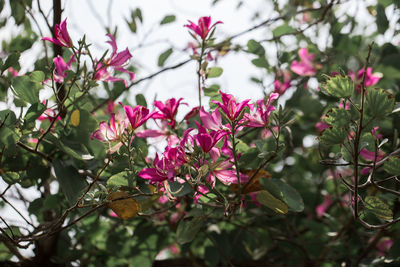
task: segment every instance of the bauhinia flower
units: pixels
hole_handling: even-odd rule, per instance
[[[196,34],[203,40],[205,40],[208,36],[210,32],[217,24],[222,23],[221,21],[218,21],[212,25],[211,24],[211,17],[209,16],[203,16],[205,17],[200,17],[197,24],[196,24],[188,19],[189,24],[185,25],[184,26],[188,28],[194,32]]]
[[[154,114],[153,118],[156,119],[166,120],[168,121],[168,125],[172,128],[174,128],[176,124],[175,116],[176,116],[180,102],[184,99],[180,97],[177,101],[174,97],[165,101],[165,104],[160,101],[154,101],[154,106],[155,106],[162,112]]]
[[[249,99],[243,101],[239,103],[237,103],[235,99],[232,95],[224,93],[221,90],[220,92],[222,99],[222,103],[212,100],[213,103],[218,105],[221,110],[225,113],[228,118],[232,121],[236,120],[238,118],[242,111],[246,106],[249,107],[248,101],[249,103]]]
[[[300,58],[300,62],[296,60],[294,60],[291,64],[291,70],[297,74],[301,76],[314,76],[316,73],[317,69],[322,67],[321,64],[317,64],[313,62],[315,55],[316,54],[309,54],[307,48],[301,48],[298,50],[298,54]]]
[[[112,34],[107,34],[111,41],[107,41],[112,47],[113,50],[111,55],[109,58],[97,63],[96,67],[96,71],[94,79],[107,82],[123,81],[126,87],[126,80],[112,76],[112,72],[115,71],[123,72],[128,74],[130,78],[130,82],[134,80],[135,74],[132,72],[127,70],[125,67],[132,56],[127,48],[123,51],[117,53],[117,47],[115,39]]]
[[[184,149],[180,146],[174,147],[167,146],[162,158],[160,159],[157,153],[153,162],[154,168],[145,168],[137,174],[142,178],[149,180],[152,182],[162,182],[166,180],[173,181],[179,170],[182,165],[187,162],[185,157],[185,153]]]
[[[198,134],[194,135],[194,138],[203,151],[203,152],[208,153],[225,134],[226,136],[226,132],[220,131],[216,131],[212,130],[208,133],[205,128],[200,125],[199,123],[195,122],[197,124],[198,128]]]
[[[111,114],[110,120],[110,124],[109,125],[104,121],[102,121],[99,125],[99,129],[92,133],[92,134],[89,139],[93,139],[95,138],[102,142],[107,143],[109,144],[109,148],[108,153],[111,154],[117,151],[122,145],[121,139],[128,125],[128,123],[127,119],[116,121],[115,116],[115,114]],[[111,143],[118,141],[118,143],[112,147],[111,148]]]
[[[365,87],[369,87],[374,85],[377,84],[382,77],[382,74],[380,73],[372,73],[372,68],[370,67],[368,67],[365,74],[365,81],[364,83]],[[356,84],[356,88],[360,93],[361,89],[361,84],[364,73],[364,68],[363,68],[358,71],[357,76],[354,75],[356,74],[352,71],[349,71],[348,74]]]
[[[142,106],[138,105],[133,108],[129,106],[128,106],[121,103],[119,104],[123,107],[127,117],[131,125],[133,130],[135,130],[138,128],[143,124],[155,114],[155,111],[154,111],[150,113],[148,109]]]
[[[274,81],[274,92],[279,94],[280,95],[281,95],[290,87],[291,83],[291,79],[290,72],[287,70],[279,70]],[[283,77],[283,81],[278,80],[278,77]]]
[[[66,20],[68,19],[65,19],[65,20],[60,23],[62,24],[56,24],[54,28],[54,34],[55,38],[47,37],[42,38],[42,40],[46,40],[51,42],[60,46],[67,47],[72,47],[72,43],[68,33],[67,27],[67,23]]]
[[[75,59],[74,56],[71,56],[68,62],[66,63],[62,57],[58,55],[58,56],[53,59],[53,61],[55,65],[54,77],[54,81],[58,83],[62,83],[67,75],[67,71],[71,69],[71,66],[74,61],[75,63]]]
[[[252,114],[245,114],[245,117],[248,121],[247,126],[250,127],[264,127],[268,125],[270,113],[275,110],[275,107],[271,104],[279,97],[279,93],[271,93],[269,97],[266,103],[265,103],[264,99],[260,100],[257,101],[257,106],[256,111]]]

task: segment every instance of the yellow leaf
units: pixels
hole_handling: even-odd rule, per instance
[[[107,205],[121,218],[124,219],[128,219],[133,217],[137,215],[140,210],[140,207],[138,203],[135,199],[131,198],[117,200],[115,200],[120,198],[129,197],[129,194],[125,192],[119,191],[111,193],[110,192],[108,199],[112,201]]]
[[[80,121],[80,111],[77,109],[72,112],[70,120],[71,120],[71,124],[76,127],[79,125]]]

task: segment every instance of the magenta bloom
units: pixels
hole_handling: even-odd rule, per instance
[[[189,20],[188,19],[189,24],[185,25],[184,26],[188,28],[194,32],[196,34],[203,40],[205,40],[207,37],[209,33],[217,24],[222,23],[221,21],[218,21],[212,25],[211,24],[211,17],[209,16],[205,17],[200,17],[197,25],[191,21]]]
[[[99,124],[99,129],[97,130],[91,134],[90,139],[96,138],[97,139],[102,142],[108,143],[110,147],[109,148],[108,153],[111,154],[115,152],[122,146],[122,142],[119,142],[111,148],[111,143],[115,141],[120,141],[123,134],[124,134],[125,130],[128,125],[128,121],[125,119],[120,121],[116,121],[115,118],[115,114],[111,114],[110,121],[110,125],[103,121]]]
[[[210,130],[219,131],[223,127],[222,123],[222,119],[220,114],[218,110],[217,109],[212,112],[212,114],[210,114],[204,110],[204,107],[201,107],[200,112],[200,117],[202,124],[203,122],[204,127]]]
[[[154,115],[155,113],[154,111],[150,113],[148,109],[142,106],[138,105],[133,108],[129,106],[127,106],[123,105],[120,101],[120,104],[124,109],[127,117],[131,125],[133,130],[137,129],[138,128]]]
[[[153,118],[156,119],[166,120],[168,121],[168,125],[172,128],[174,128],[176,124],[175,116],[176,116],[180,102],[184,99],[180,97],[177,101],[175,98],[167,99],[164,105],[161,101],[154,101],[154,106],[155,106],[162,112],[154,114]]]
[[[245,114],[245,118],[249,121],[247,124],[248,127],[263,127],[267,126],[269,119],[270,113],[275,110],[275,107],[271,104],[279,97],[279,93],[271,93],[269,97],[266,103],[265,103],[264,99],[260,100],[257,101],[257,108],[253,115],[247,114]]]
[[[130,81],[134,81],[135,74],[132,72],[127,70],[125,67],[129,60],[132,56],[127,48],[123,51],[117,53],[117,47],[115,39],[111,34],[107,34],[111,41],[107,41],[112,47],[113,50],[110,58],[106,59],[101,62],[97,63],[96,67],[96,71],[94,79],[97,80],[108,82],[123,81],[126,87],[126,80],[112,76],[112,71],[117,71],[126,73],[130,76]]]
[[[226,133],[221,131],[210,131],[210,133],[207,132],[205,128],[200,125],[199,123],[195,122],[198,127],[198,134],[195,135],[194,138],[203,151],[203,152],[208,153],[216,144]]]
[[[183,164],[187,162],[185,156],[185,152],[183,148],[179,146],[174,148],[167,146],[162,159],[159,158],[157,153],[153,162],[154,168],[145,168],[137,174],[142,178],[149,180],[152,182],[161,182],[167,180],[173,181],[179,169]]]
[[[238,118],[238,117],[242,111],[246,106],[249,107],[248,101],[249,103],[250,99],[245,100],[240,103],[237,103],[235,99],[232,95],[224,93],[221,90],[220,92],[222,99],[222,103],[212,100],[213,103],[218,105],[231,121],[233,121]]]
[[[319,64],[312,63],[315,56],[315,54],[309,54],[307,48],[301,48],[298,50],[298,54],[300,58],[300,62],[296,60],[294,60],[291,64],[291,70],[297,74],[301,76],[314,76],[316,73],[317,68],[319,68],[322,66]]]
[[[74,61],[75,63],[75,59],[73,55],[72,55],[67,63],[66,63],[62,57],[58,55],[58,56],[53,59],[53,61],[56,67],[54,73],[54,81],[58,83],[62,83],[67,75],[67,71],[71,69],[71,66]]]
[[[372,72],[372,68],[370,67],[368,67],[366,71],[365,83],[365,87],[373,86],[374,85],[378,83],[381,78],[381,74],[374,75]],[[355,73],[353,71],[349,71],[348,74],[357,84],[356,88],[360,93],[361,89],[361,83],[364,72],[364,68],[363,68],[359,70],[357,74],[357,77],[355,77]]]
[[[326,195],[324,199],[324,202],[317,206],[315,212],[316,210],[317,217],[322,217],[326,211],[332,204],[333,203],[331,199],[330,195]]]
[[[279,94],[280,95],[281,95],[290,87],[291,83],[291,76],[289,71],[285,70],[279,70],[274,81],[274,92]],[[283,76],[283,81],[278,80],[278,77],[280,77]]]
[[[67,29],[67,24],[66,20],[68,19],[63,20],[60,25],[56,24],[54,30],[54,32],[55,38],[47,37],[42,38],[42,40],[46,40],[51,42],[57,45],[65,47],[71,47],[72,45]]]

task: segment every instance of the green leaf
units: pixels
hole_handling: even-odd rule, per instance
[[[346,137],[346,131],[342,128],[336,127],[332,127],[334,128],[329,128],[324,130],[322,134],[319,138],[320,142],[325,143],[323,144],[329,145],[342,144]]]
[[[250,40],[249,40],[247,44],[248,50],[250,53],[255,54],[259,56],[261,56],[265,55],[265,50],[263,46],[258,42],[252,39]]]
[[[259,202],[263,205],[273,210],[278,213],[282,214],[286,214],[288,211],[288,207],[285,203],[278,199],[273,196],[272,194],[265,190],[262,190],[258,192],[257,197],[257,201]]]
[[[184,244],[192,241],[202,227],[204,223],[204,219],[201,217],[196,217],[192,219],[185,219],[181,220],[177,228],[177,233],[176,231],[177,237],[177,242],[180,244]]]
[[[354,86],[353,82],[349,76],[345,76],[337,75],[333,77],[328,77],[328,79],[326,82],[325,88],[328,94],[335,97],[340,98],[348,98],[352,95],[354,90]]]
[[[169,188],[170,192],[173,196],[179,197],[184,196],[188,194],[193,193],[193,190],[188,183],[184,182],[186,183],[181,184],[178,182],[174,182],[168,181]]]
[[[45,74],[41,71],[35,71],[31,73],[30,72],[29,76],[32,82],[36,83],[36,87],[37,85],[40,89],[44,86],[41,85],[43,82],[45,78]]]
[[[400,175],[400,158],[398,157],[392,157],[385,161],[384,166],[384,170],[388,173],[392,175],[396,175],[396,176]]]
[[[161,67],[163,66],[165,62],[168,58],[173,52],[173,50],[174,49],[170,48],[169,49],[160,54],[159,58],[158,59],[158,66]]]
[[[161,20],[160,25],[162,25],[174,22],[176,20],[176,16],[174,15],[167,15]]]
[[[223,69],[219,67],[213,67],[208,69],[208,76],[206,77],[211,78],[215,78],[221,76],[223,72]]]
[[[365,199],[365,208],[370,211],[378,217],[387,220],[392,220],[393,218],[393,213],[389,206],[379,198],[375,196],[367,196]]]
[[[84,189],[87,187],[87,183],[85,179],[80,175],[76,169],[71,166],[67,166],[61,159],[55,159],[53,162],[54,170],[61,189],[64,194],[71,205],[75,204],[78,199],[82,194]]]
[[[0,178],[1,176],[5,182],[10,185],[14,184],[20,180],[20,175],[18,173],[14,172],[6,172],[2,174],[1,174]]]
[[[378,28],[378,32],[382,34],[384,34],[388,28],[389,26],[389,22],[386,15],[384,6],[380,4],[378,4],[376,8],[377,15],[376,16],[376,23]]]
[[[276,197],[285,202],[288,206],[290,210],[297,212],[302,212],[304,209],[304,203],[302,198],[296,189],[295,189],[286,183],[281,180],[277,179],[269,179],[265,181],[265,185],[268,191],[271,193]]]
[[[33,122],[46,110],[46,106],[39,102],[37,102],[30,106],[24,118],[24,123],[27,124]]]
[[[136,102],[136,104],[139,105],[146,107],[147,107],[147,102],[143,94],[138,94],[135,96]]]
[[[45,77],[43,72],[39,71],[34,71],[36,72],[32,72],[29,76],[17,76],[13,78],[13,85],[14,93],[21,99],[29,103],[33,104],[39,102],[39,90],[43,88],[42,81],[43,83],[44,77]]]
[[[5,62],[1,67],[1,70],[2,72],[6,70],[10,67],[13,67],[17,65],[20,57],[20,53],[18,52],[14,53],[12,53],[12,54],[8,56]]]
[[[1,111],[0,112],[0,124],[4,123],[5,126],[10,126],[12,127],[17,121],[16,116],[14,112],[10,110],[3,110]]]
[[[254,59],[251,61],[254,66],[255,64],[255,66],[260,68],[264,68],[268,69],[269,65],[269,64],[266,58],[264,56],[262,57],[261,57]]]
[[[279,26],[273,30],[273,35],[275,36],[279,36],[294,32],[296,31],[290,26],[286,23],[284,24]]]
[[[128,172],[127,171],[123,171],[112,176],[108,179],[106,184],[108,188],[109,187],[113,187],[117,188],[124,187],[129,187],[129,183],[130,177]]]
[[[209,87],[207,87],[203,89],[204,91],[205,96],[209,96],[211,97],[219,95],[220,86],[216,84],[214,84]]]
[[[382,118],[391,113],[394,107],[394,103],[395,101],[394,96],[390,94],[383,89],[377,89],[379,88],[373,89],[371,88],[367,90],[367,92],[365,102],[365,108],[366,114],[372,117],[377,118]]]
[[[19,138],[18,134],[16,132],[9,128],[5,126],[4,126],[0,128],[0,145],[1,145],[0,149],[2,149],[2,145],[4,144],[8,147],[9,147],[16,144]]]
[[[25,19],[25,9],[23,5],[18,1],[10,1],[11,12],[11,16],[13,16],[17,25],[19,25],[23,23]]]
[[[343,108],[339,109],[340,108],[334,108],[331,110],[326,114],[328,116],[324,119],[326,123],[334,126],[341,127],[348,126],[348,125],[351,120],[351,116],[350,111],[348,111]]]

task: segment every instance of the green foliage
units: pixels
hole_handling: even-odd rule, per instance
[[[158,63],[157,63],[159,67],[160,67],[164,66],[165,62],[170,56],[173,52],[173,50],[174,49],[170,48],[168,49],[162,53],[160,55],[158,59]]]
[[[324,87],[327,93],[332,96],[339,98],[348,98],[352,95],[354,90],[354,86],[352,81],[350,77],[346,76],[337,75],[333,77],[327,77],[327,81]]]
[[[374,118],[382,118],[386,116],[392,112],[394,105],[394,100],[393,96],[389,94],[389,93],[382,89],[369,89],[368,91],[367,89],[366,102],[366,114]]]
[[[379,198],[374,196],[369,196],[365,198],[365,208],[369,211],[371,212],[378,217],[387,220],[392,220],[393,218],[393,213],[390,209],[388,205]]]
[[[216,78],[222,75],[223,71],[223,69],[219,67],[213,67],[209,69],[208,70],[208,76],[206,77],[211,78]]]
[[[161,20],[160,25],[168,24],[174,22],[176,20],[176,16],[174,15],[167,15]]]
[[[329,128],[323,131],[322,135],[319,138],[319,140],[323,143],[327,145],[331,145],[342,144],[345,139],[347,134],[345,130],[342,128],[332,127],[334,128]]]

